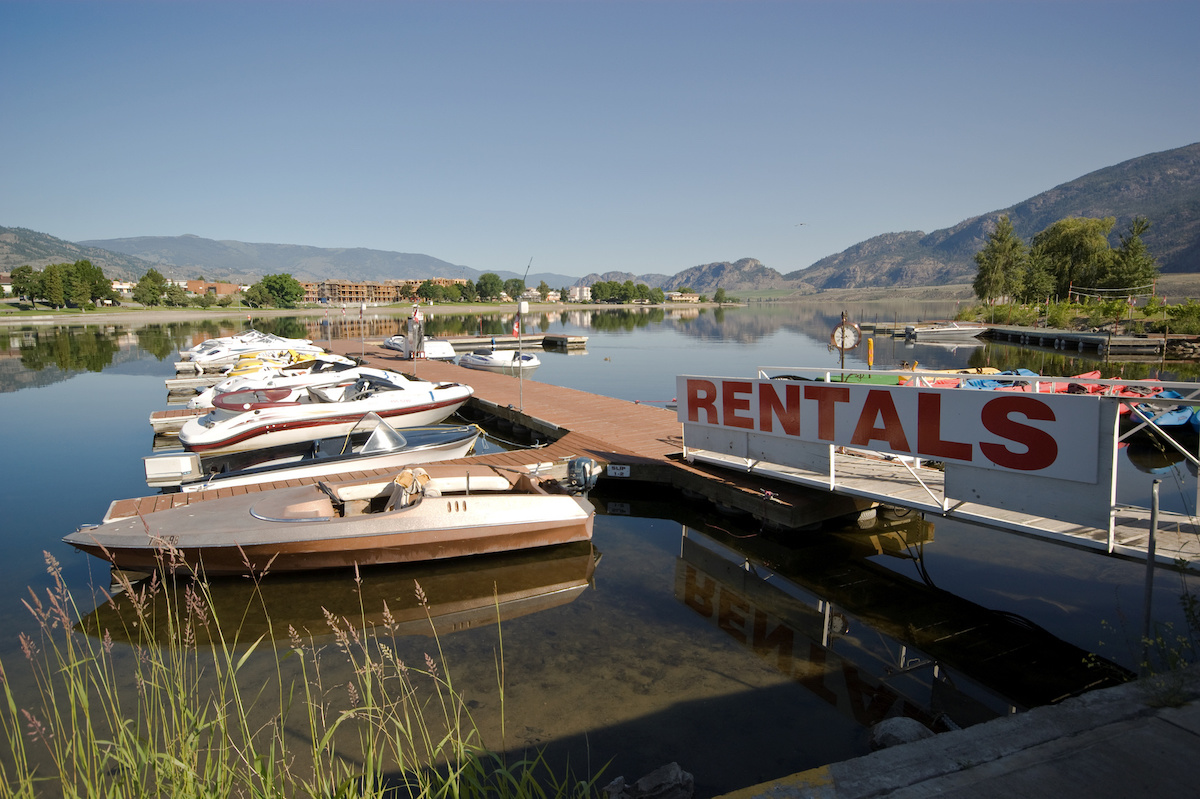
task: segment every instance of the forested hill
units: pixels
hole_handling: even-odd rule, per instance
[[[1096,171],[1010,207],[968,219],[955,226],[927,234],[920,232],[885,233],[784,276],[784,281],[805,281],[819,288],[933,285],[970,281],[975,273],[973,255],[982,248],[997,219],[1008,214],[1016,234],[1026,241],[1057,220],[1071,216],[1116,218],[1112,239],[1127,230],[1134,216],[1146,216],[1153,225],[1143,239],[1163,272],[1200,272],[1200,143],[1172,150],[1147,155]]]

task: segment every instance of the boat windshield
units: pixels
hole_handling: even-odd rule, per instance
[[[362,454],[372,454],[397,451],[407,446],[407,440],[400,432],[387,424],[376,414],[372,412],[365,415],[355,427],[351,434],[358,431],[364,431],[374,427],[368,439],[362,449]]]

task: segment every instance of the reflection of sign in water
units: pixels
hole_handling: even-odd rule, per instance
[[[701,547],[688,554],[685,538],[685,558],[707,560],[704,570],[684,560],[677,561],[675,593],[679,600],[782,673],[803,685],[814,694],[863,725],[871,725],[898,711],[933,728],[936,718],[930,708],[900,695],[897,690],[848,659],[836,653],[827,645],[838,628],[845,629],[845,617],[834,613],[828,603],[809,606],[782,596],[766,601],[754,595],[753,576],[726,561],[710,557]],[[727,581],[740,578],[743,591],[735,589]],[[790,605],[782,616],[778,612],[781,599]]]
[[[926,722],[945,712],[960,727],[1020,708],[1051,703],[1092,688],[1117,684],[1133,677],[1128,671],[1094,656],[1011,614],[997,612],[851,556],[857,545],[841,541],[795,550],[760,539],[719,542],[701,533],[687,529],[675,575],[675,598],[784,673],[864,724],[879,720],[900,697],[907,703],[906,712]]]

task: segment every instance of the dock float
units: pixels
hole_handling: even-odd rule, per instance
[[[1152,337],[1148,336],[1116,335],[1106,333],[1046,328],[1000,325],[992,325],[987,336],[993,340],[1048,347],[1061,350],[1094,351],[1100,355],[1139,355],[1162,356],[1166,340],[1161,336]]]

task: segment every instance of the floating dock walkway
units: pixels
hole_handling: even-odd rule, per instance
[[[815,527],[827,520],[871,511],[879,504],[913,508],[934,518],[951,518],[1101,552],[1109,551],[1108,530],[964,504],[945,514],[936,500],[943,474],[935,469],[919,468],[921,484],[914,485],[910,468],[897,461],[839,455],[839,479],[832,492],[827,482],[799,472],[775,478],[759,473],[685,460],[681,426],[674,411],[497,373],[465,369],[449,362],[406,359],[377,342],[335,341],[333,349],[343,355],[362,355],[371,366],[404,372],[424,380],[468,382],[475,390],[470,407],[528,429],[535,437],[551,442],[542,448],[476,456],[472,460],[513,467],[546,470],[561,469],[568,458],[587,455],[607,467],[606,476],[671,485],[689,495],[704,497],[725,511],[751,514],[773,528],[801,530]],[[1192,517],[1160,512],[1155,559],[1164,565],[1183,559],[1200,565],[1200,528]],[[1147,557],[1150,511],[1129,508],[1117,512],[1112,554],[1137,559]],[[121,501],[135,504],[115,510],[124,515],[255,488],[164,495]],[[346,474],[346,480],[377,478],[375,471]],[[157,412],[180,415],[192,412]]]

